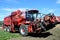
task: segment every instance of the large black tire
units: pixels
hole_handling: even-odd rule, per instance
[[[20,24],[19,33],[23,36],[27,36],[28,34],[28,25],[23,25],[25,24],[21,25]]]
[[[4,26],[4,31],[6,32],[10,32],[10,26]]]

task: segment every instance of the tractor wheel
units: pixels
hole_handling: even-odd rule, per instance
[[[28,34],[28,25],[23,25],[25,24],[21,25],[19,29],[19,33],[23,36],[27,36]]]
[[[4,31],[7,32],[7,26],[4,26]]]
[[[8,26],[4,26],[4,31],[6,32],[10,32],[10,27]]]

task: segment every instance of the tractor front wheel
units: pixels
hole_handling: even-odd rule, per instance
[[[28,34],[28,25],[23,25],[25,24],[21,25],[20,24],[19,33],[23,36],[27,36]]]

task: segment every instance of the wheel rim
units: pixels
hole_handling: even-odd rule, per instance
[[[8,32],[11,30],[7,29]]]
[[[22,28],[21,28],[20,32],[23,36],[25,34],[25,30]]]
[[[4,32],[5,31],[8,29],[4,28]]]
[[[5,31],[9,32],[11,30],[7,27],[5,27],[4,30]]]

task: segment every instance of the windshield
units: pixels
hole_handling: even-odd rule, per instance
[[[36,19],[40,19],[40,14],[38,13],[28,13],[26,17],[28,21],[29,20],[32,21],[36,21]]]
[[[32,21],[36,18],[32,15],[34,14],[27,14],[26,19],[28,22],[29,20]]]
[[[44,19],[42,18],[46,15],[41,13],[40,13],[37,13],[33,14],[33,15],[35,19],[33,20],[40,19]]]

